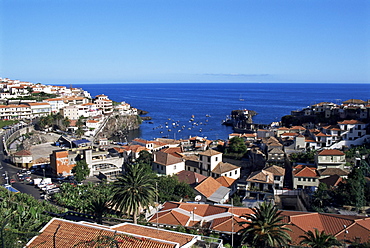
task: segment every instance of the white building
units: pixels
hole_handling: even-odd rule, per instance
[[[154,160],[151,168],[159,174],[171,175],[176,174],[181,171],[185,170],[185,163],[183,159],[180,157],[172,155],[174,154],[166,153],[161,151],[153,152],[154,156]]]
[[[46,116],[50,114],[51,112],[51,107],[49,103],[45,102],[37,102],[33,103],[27,103],[28,107],[29,105],[32,113],[32,118],[34,118],[42,116]]]

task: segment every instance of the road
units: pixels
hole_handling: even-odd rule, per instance
[[[17,173],[20,168],[16,167],[11,164],[7,163],[9,162],[9,158],[8,156],[4,154],[4,149],[2,140],[4,135],[0,135],[0,163],[1,161],[0,171],[1,175],[7,173],[8,177],[9,177],[9,181],[14,178],[16,182],[12,184],[12,186],[21,192],[24,193],[31,195],[36,199],[41,199],[40,193],[41,193],[38,188],[34,187],[33,185],[29,185],[25,182],[22,182],[18,180]],[[4,184],[7,183],[3,176],[1,176],[0,179],[0,184]],[[38,176],[32,175],[32,177],[36,177]]]

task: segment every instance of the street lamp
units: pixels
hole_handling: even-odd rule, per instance
[[[348,234],[347,226],[345,225],[343,225],[344,229],[345,229],[344,234],[344,240],[343,247],[346,247],[346,234]]]
[[[5,171],[5,176],[8,186],[9,184],[9,180],[8,173],[9,172]]]
[[[195,206],[192,212],[193,212],[193,223],[195,220],[195,210],[198,208],[196,207]]]

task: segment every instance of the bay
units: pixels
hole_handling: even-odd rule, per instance
[[[266,124],[280,120],[282,116],[290,114],[290,111],[300,109],[321,102],[333,102],[339,104],[343,101],[350,99],[359,99],[366,100],[370,99],[370,84],[298,83],[144,83],[104,83],[98,84],[74,84],[73,87],[82,88],[91,93],[92,98],[100,94],[105,94],[112,100],[119,102],[125,101],[135,107],[149,112],[148,116],[152,117],[152,121],[144,121],[140,129],[133,136],[149,140],[160,137],[166,137],[179,139],[194,136],[206,137],[211,140],[218,139],[227,139],[228,134],[232,133],[232,128],[221,125],[222,121],[234,110],[243,109],[254,110],[259,114],[253,118],[255,123]]]

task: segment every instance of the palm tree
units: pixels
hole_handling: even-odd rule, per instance
[[[333,236],[329,234],[326,234],[324,230],[320,233],[316,228],[314,233],[310,230],[306,232],[304,236],[299,237],[303,239],[299,243],[303,245],[308,245],[309,247],[316,248],[328,248],[334,246],[338,246],[342,244]]]
[[[80,128],[81,127],[85,125],[84,122],[84,117],[82,116],[80,116],[76,123],[76,126]]]
[[[80,127],[78,127],[78,128],[75,133],[77,133],[75,134],[79,137],[82,137],[85,133],[85,131]]]
[[[109,195],[104,195],[100,194],[94,198],[91,202],[89,207],[89,211],[93,213],[95,216],[98,224],[102,224],[103,216],[109,209],[109,203],[111,199],[110,199]]]
[[[115,182],[113,186],[113,197],[112,201],[114,208],[124,213],[132,214],[135,225],[137,222],[137,216],[139,212],[139,207],[148,207],[154,203],[155,195],[155,183],[154,179],[151,174],[146,171],[144,167],[142,167],[138,164],[129,164],[126,168],[126,173]]]
[[[276,206],[274,206],[271,202],[269,203],[264,202],[255,208],[252,208],[253,213],[251,214],[243,215],[249,220],[247,221],[239,222],[240,225],[248,225],[239,232],[242,236],[242,242],[247,242],[254,247],[282,247],[288,245],[291,240],[291,238],[287,231],[292,231],[288,228],[284,226],[287,224],[282,222],[283,217],[280,214]]]
[[[66,117],[62,120],[62,124],[65,128],[65,129],[70,125],[70,121],[68,117]]]

